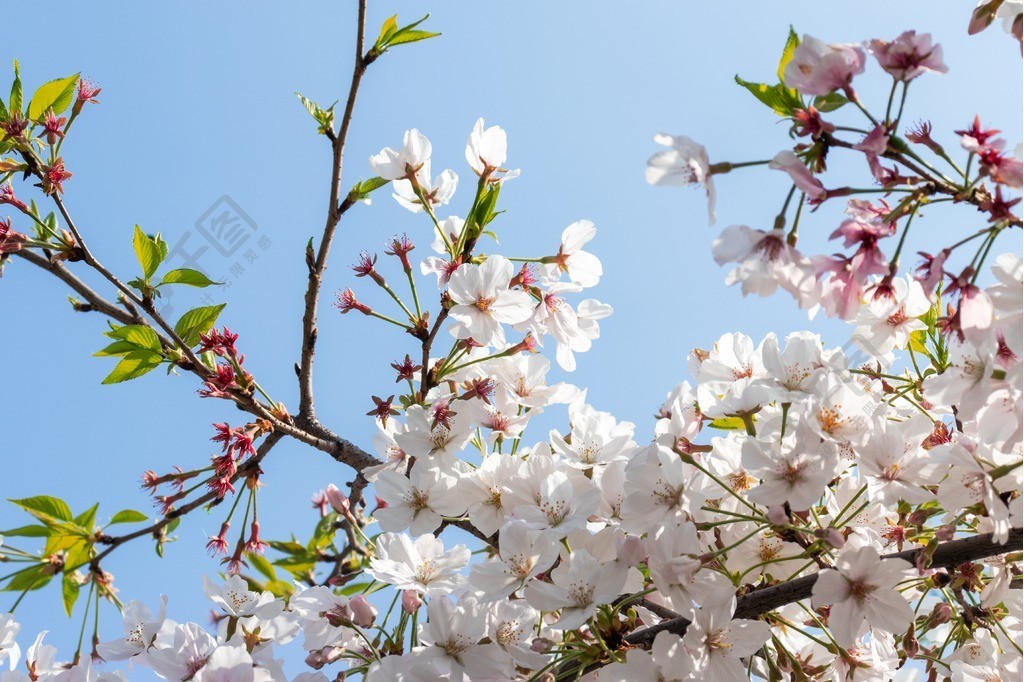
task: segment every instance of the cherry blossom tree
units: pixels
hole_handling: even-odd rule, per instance
[[[851,344],[829,349],[811,330],[757,339],[732,332],[689,354],[689,375],[661,401],[653,424],[641,429],[588,403],[586,390],[558,380],[597,339],[611,307],[585,295],[603,276],[597,227],[586,219],[573,223],[526,258],[490,252],[502,225],[501,195],[520,174],[503,128],[480,119],[468,135],[462,195],[456,170],[433,171],[431,140],[415,128],[369,159],[370,179],[343,185],[343,164],[360,85],[374,63],[438,33],[390,17],[373,38],[360,0],[352,81],[342,111],[299,96],[331,151],[330,201],[322,233],[307,245],[297,402],[278,401],[246,367],[245,341],[224,324],[225,304],[201,306],[168,320],[156,303],[169,288],[216,285],[196,269],[167,269],[165,239],[136,226],[130,237],[139,268],[125,276],[106,268],[64,198],[65,184],[74,180],[61,146],[80,117],[95,116],[101,89],[77,74],[45,82],[28,97],[17,61],[10,96],[0,104],[0,204],[12,214],[0,220],[0,263],[19,272],[4,286],[24,286],[32,267],[68,286],[72,309],[110,322],[98,356],[112,365],[104,385],[133,380],[160,368],[196,385],[198,398],[230,401],[245,417],[211,425],[212,458],[142,475],[158,507],[157,519],[126,509],[98,525],[98,505],[76,513],[57,497],[12,499],[32,520],[2,533],[0,585],[15,599],[0,621],[0,682],[128,679],[113,663],[126,660],[171,680],[286,680],[283,655],[301,649],[308,669],[294,680],[652,680],[1010,680],[1022,674],[1022,378],[1024,278],[1020,233],[1021,148],[971,112],[956,132],[904,120],[911,85],[951,69],[933,36],[910,31],[851,45],[790,31],[777,67],[777,82],[736,81],[790,128],[784,148],[752,161],[720,161],[690,137],[658,132],[645,176],[652,185],[703,187],[715,223],[715,176],[736,172],[784,173],[792,183],[778,213],[722,229],[711,254],[745,295],[788,296],[803,310],[849,322]],[[368,387],[367,407],[378,432],[369,448],[350,442],[317,416],[314,373],[321,313],[362,316],[395,329],[395,389]],[[153,541],[159,554],[178,525],[200,508],[222,518],[203,588],[216,613],[214,630],[173,620],[173,595],[158,605],[121,600],[112,584],[119,547]],[[263,462],[282,439],[295,439],[344,465],[348,483],[323,482],[302,541],[262,537],[258,505]],[[387,191],[421,223],[414,233],[393,238],[383,254],[362,253],[332,310],[321,311],[323,280],[335,236],[348,213]],[[40,635],[27,647],[14,615],[50,584],[83,627],[78,649],[65,661]],[[931,210],[973,208],[958,240],[911,255],[903,249]],[[1021,4],[997,0],[980,3],[969,22],[972,34],[998,20],[1020,41]],[[806,254],[800,234],[824,229],[837,244],[833,254]],[[839,180],[828,169],[836,154],[858,159],[859,185]],[[866,78],[892,84],[887,102],[870,102],[857,93]],[[537,433],[530,422],[545,411],[565,415],[564,428]],[[814,211],[826,202],[846,206],[842,222],[823,226]],[[366,288],[381,288],[392,305],[378,310],[359,299]],[[107,601],[120,609],[123,624],[98,619]]]

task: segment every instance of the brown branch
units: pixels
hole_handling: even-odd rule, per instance
[[[366,14],[366,0],[359,0],[354,66],[348,96],[338,135],[328,134],[332,146],[333,158],[328,210],[323,235],[314,260],[311,252],[307,254],[308,279],[303,320],[301,359],[299,369],[299,386],[300,394],[299,413],[303,420],[315,420],[315,409],[313,385],[313,366],[317,336],[317,311],[322,280],[334,235],[342,215],[351,203],[340,204],[341,194],[341,180],[345,147],[361,80],[367,68],[378,56],[373,50],[364,54]]]
[[[984,534],[940,544],[933,554],[930,568],[952,568],[961,564],[1023,549],[1022,528],[1011,529],[1007,544],[997,544],[992,539],[992,534]],[[749,593],[738,599],[734,618],[741,619],[755,618],[784,605],[809,598],[819,573],[807,576]],[[667,631],[680,635],[684,634],[689,624],[689,619],[679,617],[639,630],[625,637],[626,643],[643,648],[649,648],[657,634],[662,631]],[[919,548],[887,555],[883,558],[898,558],[913,563],[924,550]]]
[[[85,300],[90,307],[89,310],[101,313],[125,325],[145,323],[140,317],[118,307],[97,293],[59,262],[55,262],[29,249],[22,249],[12,254],[40,268],[49,272],[65,283]]]

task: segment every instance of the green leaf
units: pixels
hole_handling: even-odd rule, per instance
[[[55,519],[68,522],[73,522],[74,518],[70,508],[63,500],[52,496],[35,496],[33,497],[18,499],[9,499],[9,502],[27,511],[34,516],[39,518],[39,514]]]
[[[80,592],[80,585],[74,574],[65,574],[62,581],[62,595],[64,607],[67,615],[70,617]]]
[[[137,349],[137,346],[127,341],[122,340],[118,340],[98,351],[93,354],[94,357],[100,357],[119,356],[124,355]]]
[[[362,180],[353,187],[348,196],[351,201],[359,201],[364,200],[374,191],[382,187],[387,185],[390,181],[378,176],[376,176],[364,181]]]
[[[710,427],[722,430],[742,430],[746,428],[742,419],[738,417],[722,417],[711,421]]]
[[[8,530],[0,531],[0,536],[19,537],[49,537],[52,532],[50,528],[38,525],[28,525]]]
[[[387,41],[397,30],[397,13],[384,21],[376,45],[381,46],[385,45]]]
[[[273,566],[266,558],[261,555],[253,553],[247,553],[247,559],[255,569],[269,580],[273,581],[277,579],[277,575]]]
[[[149,236],[137,225],[135,225],[133,239],[133,245],[139,263],[142,268],[144,277],[148,280],[156,271],[167,252],[162,253],[162,250],[158,243],[159,235],[155,238]]]
[[[199,342],[199,334],[204,334],[212,328],[226,304],[195,308],[185,313],[179,320],[175,326],[175,331],[189,347],[194,346]]]
[[[388,47],[420,41],[439,36],[442,33],[417,30],[402,30],[388,41]]]
[[[760,101],[781,116],[790,116],[795,110],[803,107],[803,103],[796,91],[781,84],[771,85],[760,83],[749,82],[742,79],[737,75],[734,80],[746,89]]]
[[[105,385],[119,383],[140,377],[156,368],[163,359],[161,355],[152,351],[139,349],[126,354],[119,362],[114,369],[101,383]]]
[[[117,327],[106,333],[108,337],[127,342],[139,349],[149,350],[156,352],[160,351],[160,343],[159,338],[153,329],[144,325],[124,325],[126,326]]]
[[[800,39],[791,25],[786,43],[777,68],[777,73],[780,83],[784,83],[784,72],[786,67],[793,57],[795,50],[800,45]]]
[[[14,61],[14,72],[15,76],[13,82],[8,106],[11,113],[15,112],[20,113],[22,108],[23,91],[20,76],[20,67],[16,58]]]
[[[49,109],[53,109],[55,114],[59,115],[66,110],[72,101],[79,78],[79,73],[67,77],[53,80],[43,84],[34,93],[28,105],[27,118],[38,121]]]
[[[75,517],[74,523],[87,531],[91,531],[94,529],[95,519],[99,504],[97,503],[84,512]]]
[[[160,283],[161,285],[170,284],[182,284],[195,287],[202,288],[209,286],[223,284],[222,282],[217,282],[210,279],[203,273],[199,271],[187,268],[179,268],[168,272],[164,275]]]
[[[927,335],[925,330],[916,330],[910,333],[908,343],[908,348],[913,351],[923,354],[928,354],[927,341]]]
[[[389,48],[397,45],[415,42],[435,37],[441,34],[415,29],[418,25],[424,22],[429,16],[429,13],[419,20],[401,28],[397,28],[397,15],[388,18],[382,27],[381,32],[373,48],[378,52],[383,53]]]
[[[812,104],[820,113],[827,113],[836,110],[850,102],[844,95],[837,92],[833,92],[826,95],[815,97]]]
[[[15,592],[32,591],[40,589],[52,580],[52,574],[47,574],[42,571],[50,566],[48,565],[39,565],[14,576],[3,589],[3,591]]]
[[[135,523],[147,521],[148,517],[144,513],[130,509],[127,509],[116,512],[107,525],[111,525],[125,523]]]

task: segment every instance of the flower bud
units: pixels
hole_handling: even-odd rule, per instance
[[[364,596],[360,594],[352,597],[349,602],[349,607],[352,612],[352,622],[361,627],[368,628],[373,625],[378,610],[368,602]]]
[[[928,618],[927,627],[931,629],[950,621],[952,614],[952,608],[947,602],[943,601],[936,604]]]
[[[838,549],[842,549],[845,544],[845,539],[842,534],[838,529],[831,527],[824,529],[819,529],[814,531],[815,537],[822,540],[832,547]]]
[[[403,590],[401,600],[403,612],[404,611],[409,614],[413,614],[417,612],[422,605],[422,600],[419,594],[414,590]]]
[[[646,556],[641,538],[637,535],[627,535],[624,537],[617,539],[617,560],[628,566],[634,566],[642,562]]]
[[[326,489],[325,493],[328,502],[333,509],[341,515],[348,516],[350,512],[350,501],[344,493],[333,484],[329,484]]]
[[[780,505],[773,505],[768,507],[767,514],[768,520],[774,525],[784,525],[789,522],[789,518],[784,507]]]

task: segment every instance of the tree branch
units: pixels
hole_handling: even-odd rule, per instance
[[[317,336],[316,320],[321,284],[332,242],[342,215],[351,203],[340,204],[341,194],[341,180],[345,146],[353,115],[359,87],[366,68],[377,58],[374,52],[364,54],[366,14],[366,0],[359,0],[354,66],[348,96],[338,135],[329,135],[332,144],[333,158],[329,202],[325,227],[315,259],[310,251],[307,255],[308,278],[303,319],[301,360],[298,373],[300,394],[299,413],[303,419],[315,420],[315,408],[313,386],[313,366]]]
[[[930,568],[952,568],[961,564],[1011,552],[1021,550],[1024,545],[1021,528],[1011,529],[1007,544],[998,544],[993,541],[991,533],[946,542],[939,545],[932,557]],[[749,593],[738,599],[734,619],[752,619],[787,604],[809,598],[819,573],[807,576]],[[629,644],[646,649],[650,647],[658,632],[667,631],[680,635],[684,634],[689,624],[689,619],[678,617],[632,633],[623,639]],[[882,558],[900,558],[913,564],[924,550],[919,548],[886,555]]]

